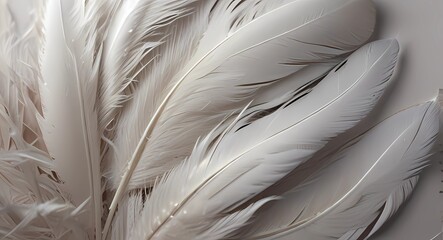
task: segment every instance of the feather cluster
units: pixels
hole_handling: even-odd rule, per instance
[[[258,239],[357,240],[369,238],[393,215],[412,192],[421,171],[426,166],[438,133],[439,106],[435,99],[402,111],[351,138],[336,138],[360,123],[376,106],[392,79],[400,51],[397,40],[391,39],[368,42],[375,28],[376,10],[371,0],[98,0],[91,1],[49,0],[43,4],[35,3],[29,15],[13,7],[13,0],[1,0],[0,5],[0,235],[3,239],[161,239]]]

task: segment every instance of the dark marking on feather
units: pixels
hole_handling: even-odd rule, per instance
[[[293,38],[291,38],[291,40],[301,43],[315,46],[324,47],[336,50],[345,51],[346,51],[346,49],[340,48],[333,46],[329,45],[321,44],[312,43],[303,41]]]
[[[234,5],[233,9],[231,9],[231,10],[230,9],[237,0],[231,0],[229,4],[227,5],[226,10],[229,10],[231,11],[229,12],[233,12],[233,10],[235,7]]]
[[[283,108],[285,108],[289,106],[298,100],[302,98],[311,92],[314,87],[321,81],[319,80],[315,80],[317,81],[312,81],[307,83],[303,85],[299,88],[296,91],[293,98],[286,103]]]
[[[290,59],[295,62],[283,62],[278,64],[289,66],[306,66],[312,64],[319,64],[328,62],[326,61],[306,61],[295,59]]]
[[[238,7],[244,3],[245,3],[245,0],[242,0],[238,1],[238,3],[232,8],[232,12],[236,10]],[[232,2],[231,3],[232,5]]]
[[[271,84],[278,81],[279,79],[275,80],[273,80],[262,82],[257,83],[243,84],[238,85],[236,86],[242,87],[259,86],[263,86]]]
[[[312,88],[317,85],[324,76],[323,76],[315,80],[311,81],[304,84],[298,88],[294,91],[292,100],[289,100],[291,101],[285,103],[279,104],[270,108],[255,112],[256,113],[249,114],[251,115],[249,118],[249,122],[252,122],[269,115],[281,108],[283,107],[284,108],[288,106],[288,104],[291,104],[305,95],[311,92]],[[260,106],[258,105],[257,105],[253,107]],[[245,125],[241,128],[246,127]],[[239,131],[240,129],[236,130]]]
[[[348,60],[343,61],[337,68],[336,68],[334,72],[336,72],[340,69],[346,64]]]
[[[265,110],[258,111],[249,118],[249,122],[252,122],[267,116],[271,114],[281,108],[282,104],[281,104]],[[239,128],[237,131],[240,130]]]
[[[380,210],[380,212],[376,219],[374,219],[374,220],[371,224],[367,226],[363,233],[361,234],[357,240],[363,240],[367,238],[372,230],[379,219],[382,213],[384,208],[385,208],[385,204],[384,203]]]
[[[301,95],[294,98],[287,103],[284,107],[285,108],[289,106],[298,100],[302,98],[308,94],[309,94],[310,90],[309,92],[306,92],[302,94]]]
[[[218,0],[216,0],[212,7],[211,8],[209,14],[212,15],[216,7],[219,5],[220,1]]]
[[[246,127],[250,125],[252,123],[248,123],[240,127],[236,130],[234,131],[237,132]]]

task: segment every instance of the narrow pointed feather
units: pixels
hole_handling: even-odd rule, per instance
[[[131,0],[129,1],[120,1],[120,6],[116,11],[109,25],[107,35],[104,42],[103,61],[103,73],[101,79],[99,104],[100,108],[99,112],[100,118],[99,128],[103,130],[114,121],[123,103],[131,96],[129,87],[135,79],[140,79],[137,73],[151,60],[144,57],[150,53],[161,44],[165,35],[163,28],[188,13],[191,7],[189,5],[197,0],[187,0],[183,1],[169,0]]]
[[[307,64],[328,61],[339,55],[352,51],[368,39],[372,32],[374,21],[374,11],[370,1],[341,1],[332,3],[323,0],[309,1],[302,0],[288,3],[264,14],[232,32],[227,29],[223,39],[216,35],[212,41],[211,34],[205,34],[195,53],[178,73],[174,75],[164,89],[156,92],[157,96],[155,103],[139,101],[139,96],[134,96],[133,102],[139,106],[151,106],[150,114],[141,117],[141,110],[124,113],[128,119],[122,119],[120,139],[116,139],[118,149],[125,149],[115,159],[118,165],[114,171],[116,175],[115,182],[120,182],[119,192],[126,190],[129,183],[129,189],[152,184],[155,178],[172,168],[189,153],[196,139],[207,132],[229,113],[240,108],[250,101],[254,92],[260,88],[304,68]],[[144,132],[135,142],[133,136],[129,135],[126,126],[136,126],[137,132]],[[211,29],[212,24],[217,25],[218,18],[211,18],[208,28]],[[240,14],[234,5],[228,12],[234,11],[233,16]],[[120,177],[127,165],[127,160],[131,160],[122,180]],[[365,19],[360,21],[349,21],[358,15],[365,16],[357,19]],[[119,147],[118,141],[124,143],[130,147]],[[330,32],[323,31],[326,27]]]
[[[430,102],[401,112],[382,122],[359,138],[357,143],[347,146],[337,153],[331,156],[332,164],[307,179],[308,184],[296,187],[282,196],[281,200],[275,202],[263,212],[258,214],[255,222],[251,231],[252,236],[248,237],[243,236],[242,239],[311,239],[315,240],[332,239],[367,239],[394,214],[410,194],[418,179],[418,175],[425,166],[428,160],[438,132],[438,120],[439,110],[436,102]],[[280,216],[275,218],[269,216]]]
[[[83,3],[78,1],[67,1],[53,0],[48,3],[45,19],[45,30],[46,36],[44,48],[41,58],[42,80],[40,86],[43,108],[43,115],[40,121],[43,130],[43,134],[50,154],[54,159],[54,169],[60,176],[64,183],[61,187],[63,191],[69,193],[73,204],[77,206],[89,199],[88,210],[82,217],[90,237],[101,230],[101,213],[102,203],[101,198],[100,143],[95,106],[97,83],[97,64],[94,64],[94,47],[95,41],[88,41],[87,32],[83,31],[85,25],[84,8]],[[101,239],[99,234],[95,234],[97,239]]]
[[[242,204],[277,181],[309,158],[332,138],[353,126],[369,112],[382,94],[390,79],[397,59],[398,43],[394,40],[385,40],[369,44],[352,54],[345,64],[336,68],[305,97],[294,103],[290,102],[273,113],[249,124],[248,117],[242,117],[223,133],[216,129],[195,147],[189,159],[169,173],[152,192],[143,210],[141,220],[135,230],[145,239],[166,239],[179,234],[187,233],[191,236],[196,236],[219,220],[221,216],[237,211]],[[200,225],[197,229],[194,224]]]
[[[147,123],[152,115],[156,105],[158,105],[172,75],[178,71],[189,59],[192,56],[193,50],[198,44],[207,25],[207,16],[212,5],[208,3],[193,9],[195,13],[179,20],[168,28],[162,29],[167,37],[162,44],[154,49],[150,55],[156,56],[142,74],[145,78],[140,81],[140,85],[135,92],[133,97],[122,111],[120,119],[117,123],[116,132],[114,141],[115,147],[106,159],[110,161],[108,165],[112,169],[106,169],[112,174],[111,178],[114,188],[117,186],[121,176],[121,171],[125,167],[146,127]],[[134,127],[129,129],[125,127],[129,125]]]

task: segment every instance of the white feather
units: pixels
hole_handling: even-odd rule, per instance
[[[205,1],[204,4],[198,6],[194,9],[195,13],[179,20],[168,28],[164,29],[168,40],[153,50],[151,55],[156,56],[150,67],[145,69],[143,76],[147,75],[146,79],[140,83],[140,85],[134,95],[134,99],[132,99],[123,111],[121,118],[118,122],[115,141],[113,147],[105,159],[106,173],[110,179],[114,189],[121,177],[121,173],[127,162],[134,150],[154,109],[151,105],[161,100],[158,96],[164,89],[167,84],[169,79],[192,55],[194,47],[198,44],[203,32],[207,25],[207,17],[211,6],[211,1]],[[121,195],[117,198],[114,197],[112,206],[104,228],[104,235],[108,230],[112,220],[113,213],[116,209],[116,203]],[[132,128],[126,128],[127,124],[131,124]],[[119,193],[124,194],[124,190]]]
[[[119,210],[116,214],[112,227],[110,238],[111,240],[134,239],[130,237],[133,235],[132,229],[134,229],[135,224],[138,220],[141,212],[143,208],[142,192],[134,194],[130,196],[126,196],[122,199],[122,203],[119,206]]]
[[[171,28],[165,29],[167,37],[162,45],[154,49],[153,55],[157,56],[152,63],[152,66],[148,67],[143,75],[147,75],[146,79],[141,82],[133,98],[128,104],[124,110],[117,126],[114,151],[110,155],[112,168],[110,170],[114,176],[111,177],[114,188],[118,185],[122,171],[133,153],[136,146],[141,137],[149,119],[152,115],[156,104],[161,101],[162,90],[164,92],[169,79],[192,55],[192,50],[198,43],[206,26],[207,16],[211,5],[209,3],[199,7],[194,14],[183,19],[175,24]],[[134,127],[127,129],[128,124]]]
[[[426,164],[438,132],[438,120],[439,108],[435,101],[423,105],[417,106],[401,112],[384,121],[366,133],[353,145],[346,145],[342,150],[323,161],[332,164],[306,179],[306,183],[296,187],[282,195],[281,200],[273,202],[272,206],[257,215],[257,220],[251,229],[251,236],[247,237],[243,236],[242,239],[310,239],[315,240],[338,239],[367,239],[389,218],[393,215],[410,194],[418,179],[418,175]]]
[[[219,27],[219,22],[224,21],[224,34],[208,31],[204,36],[194,54],[187,62],[166,62],[167,66],[182,67],[176,72],[156,66],[154,74],[161,73],[160,77],[149,79],[146,84],[165,86],[161,88],[150,88],[154,95],[150,95],[149,91],[140,91],[141,96],[134,95],[134,107],[124,114],[130,119],[121,119],[121,125],[117,131],[116,150],[113,160],[113,182],[118,183],[118,187],[110,208],[110,214],[107,221],[108,225],[119,200],[126,190],[152,185],[156,178],[172,168],[189,153],[196,139],[207,132],[232,111],[242,107],[257,89],[304,68],[308,64],[328,61],[339,55],[353,50],[367,40],[372,33],[375,21],[375,12],[371,2],[364,0],[340,0],[333,3],[325,0],[307,1],[309,0],[293,1],[272,10],[246,23],[234,24],[242,14],[241,1],[235,0],[218,4],[211,13],[215,16],[225,14],[211,19],[207,28]],[[174,53],[174,59],[188,59],[196,41],[183,41],[188,43],[184,56]],[[145,102],[147,96],[154,96],[154,101]],[[133,126],[135,134],[128,130],[126,126]],[[205,21],[200,20],[196,26],[202,26]],[[231,32],[231,25],[236,30]],[[194,30],[189,33],[199,32]],[[161,79],[159,84],[156,79]]]
[[[60,192],[57,186],[57,175],[51,173],[52,163],[46,153],[39,149],[44,146],[41,139],[31,134],[31,126],[36,120],[35,115],[37,111],[31,99],[35,93],[24,83],[25,79],[17,76],[30,77],[29,72],[18,63],[13,60],[15,56],[21,56],[23,63],[32,64],[32,54],[36,52],[28,49],[26,44],[35,40],[26,38],[14,42],[15,34],[11,33],[7,39],[12,41],[3,42],[0,46],[7,47],[7,51],[1,53],[1,60],[9,60],[3,66],[9,71],[0,71],[0,85],[8,87],[2,89],[0,100],[0,212],[0,237],[10,239],[51,239],[55,237],[60,238],[69,235],[74,229],[76,238],[84,238],[85,234],[76,218],[77,216],[75,208],[65,198]],[[6,43],[15,43],[10,46]]]
[[[11,239],[264,239],[360,240],[369,238],[397,211],[416,185],[419,173],[425,166],[438,129],[438,110],[435,101],[403,111],[340,148],[323,148],[336,136],[356,125],[375,105],[385,89],[394,70],[399,49],[395,39],[371,43],[351,54],[372,35],[375,22],[374,6],[370,0],[52,0],[46,2],[29,0],[0,0],[0,238]],[[43,5],[47,5],[43,22]],[[101,211],[110,204],[109,212]],[[350,54],[346,61],[336,64]]]
[[[64,183],[61,187],[64,192],[68,193],[74,205],[78,206],[90,198],[88,211],[82,215],[82,220],[85,224],[90,237],[96,236],[96,239],[101,239],[100,234],[94,234],[101,232],[101,211],[102,207],[101,194],[100,149],[100,138],[97,122],[97,114],[94,107],[96,98],[98,67],[93,61],[94,57],[95,42],[84,30],[86,26],[83,2],[73,0],[67,1],[53,0],[48,3],[45,18],[45,25],[46,40],[41,58],[42,78],[43,82],[40,86],[43,109],[43,115],[40,121],[43,130],[43,134],[49,153],[54,159],[54,170],[61,176]]]
[[[182,1],[170,0],[128,0],[126,1],[120,1],[120,6],[116,11],[108,27],[108,33],[104,41],[103,62],[103,74],[101,79],[99,104],[100,126],[102,130],[114,121],[122,104],[129,98],[128,88],[136,78],[138,74],[150,60],[144,60],[146,55],[150,54],[153,50],[161,44],[165,35],[163,28],[173,22],[182,17],[190,11],[190,4],[197,0],[186,0]]]
[[[350,56],[346,64],[337,67],[305,97],[294,103],[289,103],[271,114],[249,124],[249,119],[244,117],[230,130],[218,136],[216,129],[197,145],[189,159],[169,173],[153,191],[143,210],[141,220],[136,227],[136,232],[145,239],[168,239],[180,236],[190,239],[205,231],[223,216],[237,209],[243,203],[271,185],[308,159],[332,138],[353,126],[370,111],[381,95],[393,71],[399,50],[397,40],[386,40],[372,43],[360,49]]]
[[[364,42],[371,35],[374,22],[374,12],[370,1],[346,1],[332,2],[323,0],[309,1],[303,0],[291,2],[262,15],[231,33],[229,27],[221,39],[217,33],[214,37],[208,32],[202,40],[195,54],[177,74],[157,79],[172,79],[163,88],[156,92],[155,102],[144,102],[143,97],[134,96],[133,102],[139,106],[125,113],[128,119],[121,118],[121,129],[116,140],[116,147],[120,155],[115,156],[114,182],[119,182],[118,197],[129,182],[129,189],[151,185],[156,178],[174,166],[188,154],[197,138],[212,128],[229,113],[243,106],[246,102],[251,100],[251,94],[259,88],[299,70],[313,62],[323,62],[354,49]],[[230,18],[235,20],[239,10],[227,3],[222,3],[222,8],[217,11],[234,12]],[[357,15],[364,15],[363,21],[354,21],[350,27],[347,23]],[[129,169],[126,173],[121,181],[120,176],[124,171],[130,158]],[[213,18],[207,27],[212,28],[211,22],[218,26],[218,18]],[[135,134],[130,134],[126,126],[134,126]],[[139,111],[144,106],[150,109],[149,113],[145,110]],[[324,32],[325,27],[335,33]],[[144,90],[140,94],[148,95]],[[149,81],[152,85],[158,83]],[[150,119],[149,123],[144,119]]]

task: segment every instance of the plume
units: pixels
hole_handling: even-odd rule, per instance
[[[243,6],[239,1],[218,2],[213,8],[208,26],[208,30],[198,44],[187,44],[186,51],[191,47],[196,47],[191,58],[181,64],[171,64],[168,60],[168,66],[183,66],[175,70],[164,71],[162,66],[153,67],[154,74],[167,73],[168,76],[150,78],[144,83],[163,87],[150,94],[150,89],[134,93],[133,106],[128,106],[128,111],[123,113],[117,131],[115,142],[116,153],[114,157],[113,182],[118,186],[117,197],[127,189],[152,185],[155,179],[170,169],[189,154],[196,139],[216,125],[227,115],[233,111],[241,108],[252,99],[252,94],[258,89],[302,69],[310,63],[336,61],[334,57],[351,51],[367,40],[373,31],[374,19],[374,12],[370,1],[340,1],[332,4],[328,1],[317,0],[315,1],[292,1],[270,11],[238,27],[231,31],[230,27],[238,18]],[[355,15],[365,16],[362,21],[353,21],[352,25],[344,27]],[[332,35],[321,30],[326,28],[331,29]],[[210,29],[226,29],[225,32],[216,31]],[[126,128],[127,125],[134,126],[133,131]],[[144,101],[154,97],[156,101]],[[269,52],[277,53],[270,58]],[[164,82],[156,82],[160,78]]]
[[[190,4],[197,0],[174,1],[176,0],[136,0],[132,1],[116,1],[119,5],[110,21],[107,30],[107,35],[104,41],[103,59],[102,66],[103,71],[100,88],[99,103],[100,128],[103,130],[116,118],[119,108],[130,96],[130,91],[129,87],[148,62],[143,63],[144,57],[150,53],[162,43],[165,34],[162,29],[188,13],[191,7]]]
[[[394,214],[411,193],[418,179],[418,175],[427,163],[438,133],[439,108],[437,102],[433,101],[400,112],[382,122],[358,138],[345,145],[339,152],[322,160],[331,164],[313,174],[302,183],[281,196],[280,200],[274,202],[265,210],[257,214],[256,220],[250,228],[250,236],[243,236],[242,239],[352,239],[368,239],[389,218]]]
[[[322,0],[310,1],[301,0],[289,2],[255,18],[248,22],[237,22],[248,8],[239,1],[218,2],[211,8],[209,24],[203,38],[181,37],[179,45],[172,42],[172,46],[187,46],[183,50],[173,51],[174,57],[180,59],[178,64],[168,57],[163,59],[167,65],[153,66],[153,78],[144,82],[146,89],[142,86],[139,93],[134,95],[133,104],[119,121],[116,137],[111,180],[117,189],[110,208],[110,219],[122,195],[128,190],[138,187],[152,186],[155,179],[169,170],[188,155],[196,139],[207,132],[231,112],[244,106],[257,89],[300,70],[310,63],[322,63],[339,55],[352,51],[366,41],[372,33],[375,21],[375,13],[371,2],[363,0],[330,2]],[[204,10],[201,19],[199,14],[192,18],[197,24],[187,24],[193,28],[185,32],[191,36],[197,35],[205,29],[204,22],[206,15]],[[361,21],[350,21],[357,15],[364,16]],[[195,46],[195,51],[191,58],[189,50]],[[127,131],[127,125],[134,126],[131,131]],[[269,52],[276,52],[274,56],[269,58]],[[149,89],[150,85],[163,87]],[[327,27],[333,34],[323,31]],[[221,32],[210,29],[226,29]],[[172,56],[169,51],[165,56]]]
[[[87,211],[82,217],[82,221],[88,226],[94,226],[88,230],[89,236],[93,238],[95,229],[101,229],[102,192],[101,185],[100,156],[100,137],[98,129],[97,116],[95,106],[98,71],[98,65],[94,61],[94,55],[95,42],[85,30],[85,7],[82,1],[65,1],[55,0],[48,3],[44,22],[45,40],[41,57],[41,63],[42,83],[40,87],[43,109],[43,115],[40,120],[40,124],[43,130],[43,136],[50,155],[54,160],[54,170],[61,175],[64,182],[62,186],[63,191],[70,194],[70,199],[74,205],[78,206],[89,199]],[[100,234],[96,234],[96,239],[101,239]],[[94,224],[88,224],[90,220]]]
[[[140,239],[173,239],[179,236],[192,239],[207,231],[206,227],[215,225],[221,217],[230,213],[244,215],[236,223],[232,223],[229,229],[224,229],[224,236],[217,236],[218,239],[229,236],[236,226],[241,227],[250,215],[236,209],[243,203],[284,176],[319,150],[332,138],[353,126],[370,111],[384,90],[393,71],[399,50],[397,40],[385,40],[369,44],[352,54],[344,65],[340,65],[334,70],[305,97],[294,103],[290,102],[274,113],[248,124],[248,117],[242,118],[235,122],[233,129],[221,133],[216,129],[197,145],[188,160],[168,174],[152,192],[142,213],[141,221],[135,227]],[[264,199],[260,201],[268,201],[271,199]],[[254,203],[250,208],[256,208]]]

